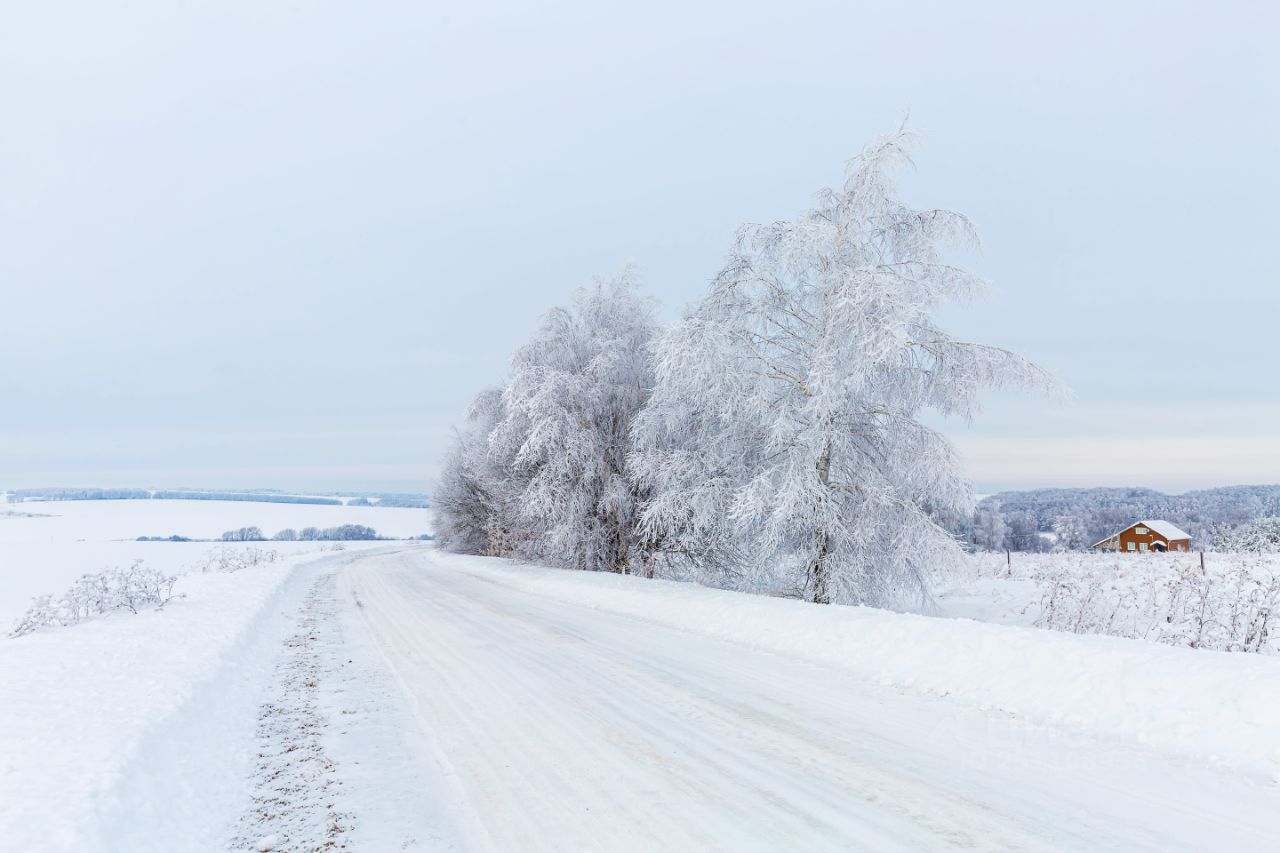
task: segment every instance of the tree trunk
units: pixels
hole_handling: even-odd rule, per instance
[[[828,563],[830,552],[830,533],[822,526],[815,531],[815,554],[808,571],[808,580],[810,599],[813,603],[829,604],[831,600],[830,593],[830,575]],[[832,450],[832,439],[828,436],[816,465],[819,482],[825,491],[829,489],[829,480]]]
[[[827,561],[829,554],[829,541],[827,531],[819,529],[816,536],[816,554],[809,571],[810,600],[814,603],[825,604],[830,604],[829,577],[829,569],[827,565]]]

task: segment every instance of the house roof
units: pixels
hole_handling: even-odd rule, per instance
[[[1172,541],[1186,539],[1190,539],[1190,535],[1170,522],[1162,520],[1142,520],[1134,522],[1128,526],[1096,543],[1092,547],[1096,547],[1117,538],[1123,532],[1137,526],[1144,526],[1167,540]]]
[[[1170,540],[1189,539],[1190,535],[1168,521],[1160,520],[1146,520],[1141,523],[1166,539]]]

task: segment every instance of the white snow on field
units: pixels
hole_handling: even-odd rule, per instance
[[[193,538],[218,538],[226,530],[257,526],[269,537],[282,528],[327,527],[358,523],[374,528],[380,535],[395,537],[420,535],[430,530],[429,510],[415,509],[214,501],[123,500],[119,501],[55,501],[0,504],[0,634],[4,634],[36,595],[62,593],[78,576],[112,566],[127,566],[139,559],[165,573],[180,574],[204,564],[212,551],[226,547],[244,549],[246,545],[199,542],[136,542],[136,537],[178,535]],[[328,544],[309,542],[250,543],[286,555],[318,552]]]
[[[31,542],[134,539],[140,536],[184,536],[190,538],[216,538],[228,530],[257,525],[269,537],[283,528],[332,527],[344,524],[362,524],[376,529],[381,535],[399,538],[429,533],[429,510],[416,508],[371,507],[249,502],[245,501],[123,500],[115,501],[30,501],[0,506],[0,542]],[[5,511],[27,514],[40,514],[46,517],[5,516]]]
[[[1026,578],[1002,578],[981,577],[959,581],[944,582],[936,591],[936,610],[932,615],[1011,625],[1032,626],[1041,611],[1040,591],[1033,580]]]

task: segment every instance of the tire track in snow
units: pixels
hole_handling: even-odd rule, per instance
[[[354,823],[354,816],[338,807],[342,782],[336,776],[334,763],[325,752],[323,736],[330,723],[321,709],[319,695],[321,681],[327,674],[320,648],[336,631],[335,575],[331,572],[319,576],[314,582],[298,615],[297,630],[284,641],[284,652],[277,666],[276,696],[260,708],[257,731],[258,749],[252,807],[242,820],[234,845],[237,849],[259,851],[341,851],[351,849],[346,838]]]

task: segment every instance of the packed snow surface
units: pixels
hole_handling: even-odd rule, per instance
[[[448,782],[448,808],[461,850],[911,850],[949,848],[1052,850],[1156,850],[1253,849],[1275,844],[1280,828],[1280,788],[1272,777],[1280,760],[1280,666],[1272,659],[1169,648],[1153,644],[771,599],[627,577],[553,570],[424,550],[359,559],[338,577],[348,602],[398,683],[430,751],[422,758]]]

